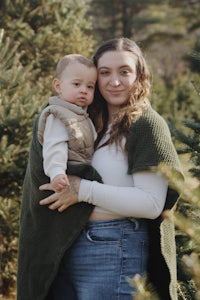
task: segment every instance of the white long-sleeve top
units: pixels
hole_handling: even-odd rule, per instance
[[[154,219],[160,215],[164,207],[168,186],[166,180],[159,174],[149,171],[138,172],[128,176],[127,172],[128,166],[127,157],[120,147],[118,150],[113,143],[111,146],[107,145],[96,150],[93,156],[92,163],[93,167],[97,170],[102,177],[104,184],[95,181],[91,181],[82,179],[81,181],[79,193],[78,197],[80,202],[87,202],[96,206],[95,209],[96,212],[112,213],[121,215],[127,217]],[[101,142],[103,143],[108,136]]]
[[[68,143],[67,145],[68,137],[68,133],[66,127],[59,119],[54,117],[51,113],[46,120],[46,124],[44,132],[43,141],[43,165],[45,174],[52,180],[56,175],[61,174],[65,174],[67,168],[68,152]]]
[[[59,174],[65,174],[67,169],[68,153],[68,143],[69,138],[67,128],[58,118],[55,118],[53,114],[50,114],[46,120],[45,128],[43,138],[43,166],[45,174],[49,177],[52,181],[55,176]],[[90,121],[92,126],[94,138],[95,139],[97,135],[93,124],[91,120]]]

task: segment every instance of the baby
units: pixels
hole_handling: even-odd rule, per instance
[[[92,122],[89,118],[87,112],[87,107],[93,102],[95,86],[97,78],[97,71],[95,66],[92,61],[81,55],[77,54],[70,54],[61,58],[57,65],[56,72],[53,81],[54,90],[57,92],[57,96],[50,97],[48,104],[42,112],[39,119],[38,132],[38,138],[43,147],[43,165],[45,174],[50,178],[53,188],[56,192],[60,192],[64,188],[69,185],[68,178],[66,174],[68,161],[73,164],[84,163],[90,163],[94,148],[94,141],[96,137],[96,132]]]

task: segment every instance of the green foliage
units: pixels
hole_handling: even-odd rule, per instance
[[[188,136],[182,132],[177,130],[175,131],[176,135],[181,142],[187,145],[187,147],[182,148],[184,149],[179,150],[179,153],[183,154],[188,153],[191,155],[191,162],[192,162],[194,166],[189,169],[189,171],[192,175],[193,176],[199,180],[200,180],[200,137],[199,139],[200,133],[200,123],[196,123],[192,121],[187,120],[183,122],[186,127],[191,129],[192,133]]]
[[[170,186],[176,190],[181,196],[177,204],[176,210],[173,215],[167,213],[165,217],[173,218],[176,228],[177,263],[178,275],[178,300],[199,300],[200,298],[200,224],[200,189],[199,182],[188,176],[183,180],[178,174],[167,167],[161,165],[158,170],[165,176],[168,181]]]
[[[94,40],[90,34],[91,30],[90,20],[85,18],[85,15],[87,7],[85,1],[59,0],[54,1],[50,0],[42,1],[43,0],[34,1],[20,0],[6,1],[3,8],[0,12],[0,27],[5,29],[9,37],[13,40],[18,41],[20,51],[24,51],[21,60],[25,65],[32,61],[33,61],[33,67],[40,71],[40,76],[45,76],[54,73],[55,65],[61,56],[71,53],[82,53],[83,55],[90,56],[93,50],[94,44]]]
[[[27,161],[31,136],[33,120],[52,93],[51,83],[57,61],[64,55],[71,53],[81,53],[86,56],[90,57],[95,43],[91,35],[91,27],[90,20],[85,18],[85,12],[87,7],[84,1],[80,1],[58,0],[54,1],[48,0],[38,0],[33,1],[17,0],[11,1],[7,0],[0,3],[0,56],[0,178],[0,266],[1,270],[0,275],[0,297],[9,293],[16,281],[16,273],[17,247],[19,220],[19,212],[22,187]]]
[[[123,36],[130,38],[135,34],[135,32],[145,27],[149,24],[153,23],[158,22],[159,19],[153,17],[149,14],[148,16],[140,16],[139,13],[150,6],[150,4],[155,3],[159,3],[159,0],[147,0],[143,1],[137,0],[109,0],[111,1],[103,0],[91,0],[91,6],[89,12],[93,16],[93,20],[94,32],[99,40],[106,39]]]
[[[1,179],[0,184],[0,228],[1,250],[0,248],[1,264],[0,293],[5,294],[9,292],[16,280],[16,264],[17,244],[18,232],[19,210],[19,197],[21,190],[25,170],[27,161],[28,150],[28,146],[30,139],[30,133],[32,125],[32,120],[37,110],[38,105],[37,88],[35,84],[31,82],[34,74],[32,63],[24,67],[20,61],[23,52],[19,52],[19,43],[12,43],[12,40],[3,36],[3,31],[2,29],[0,44],[0,135],[0,163],[1,167],[0,174]]]
[[[0,186],[1,196],[10,197],[18,193],[22,184],[27,155],[28,148],[28,144],[30,140],[30,133],[32,125],[32,120],[37,110],[38,99],[37,86],[33,83],[31,81],[34,76],[35,72],[31,63],[24,67],[20,61],[23,52],[18,51],[19,47],[19,43],[14,43],[7,37],[2,37],[0,44],[0,100],[1,104],[0,109],[0,148],[1,154],[0,158],[1,170],[1,181]]]
[[[183,146],[179,146],[178,152],[183,155],[189,155],[189,167],[188,172],[192,175],[188,175],[185,183],[179,182],[175,176],[171,175],[171,179],[168,178],[177,191],[181,194],[181,198],[178,203],[175,215],[175,223],[177,227],[176,236],[178,268],[178,277],[180,288],[180,292],[179,299],[182,300],[196,300],[200,299],[200,187],[199,183],[200,175],[200,121],[198,116],[196,115],[193,121],[187,120],[183,122],[188,131],[188,135],[180,130],[173,128],[173,133]]]
[[[187,134],[188,130],[183,124],[183,120],[186,119],[193,121],[196,119],[199,113],[199,92],[197,93],[194,88],[197,84],[200,78],[198,73],[194,73],[187,69],[184,73],[177,76],[177,77],[170,81],[163,80],[163,79],[155,74],[153,80],[153,86],[151,98],[153,105],[167,121],[172,122],[175,126],[179,128]]]
[[[190,63],[190,66],[191,70],[197,73],[200,73],[200,40],[198,39],[195,43],[194,48],[191,52],[190,55],[189,59],[188,59]]]

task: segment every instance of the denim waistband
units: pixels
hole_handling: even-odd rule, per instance
[[[145,219],[141,219],[130,217],[126,217],[128,218],[110,219],[106,220],[102,220],[88,221],[86,225],[87,228],[91,228],[96,227],[100,228],[110,227],[126,227],[134,224],[135,226],[134,230],[143,229],[147,230],[147,220]]]

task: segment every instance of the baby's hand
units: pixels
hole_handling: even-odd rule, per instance
[[[69,186],[69,181],[67,175],[63,174],[62,174],[55,176],[51,183],[52,187],[56,192],[60,192],[65,188],[68,186]]]

